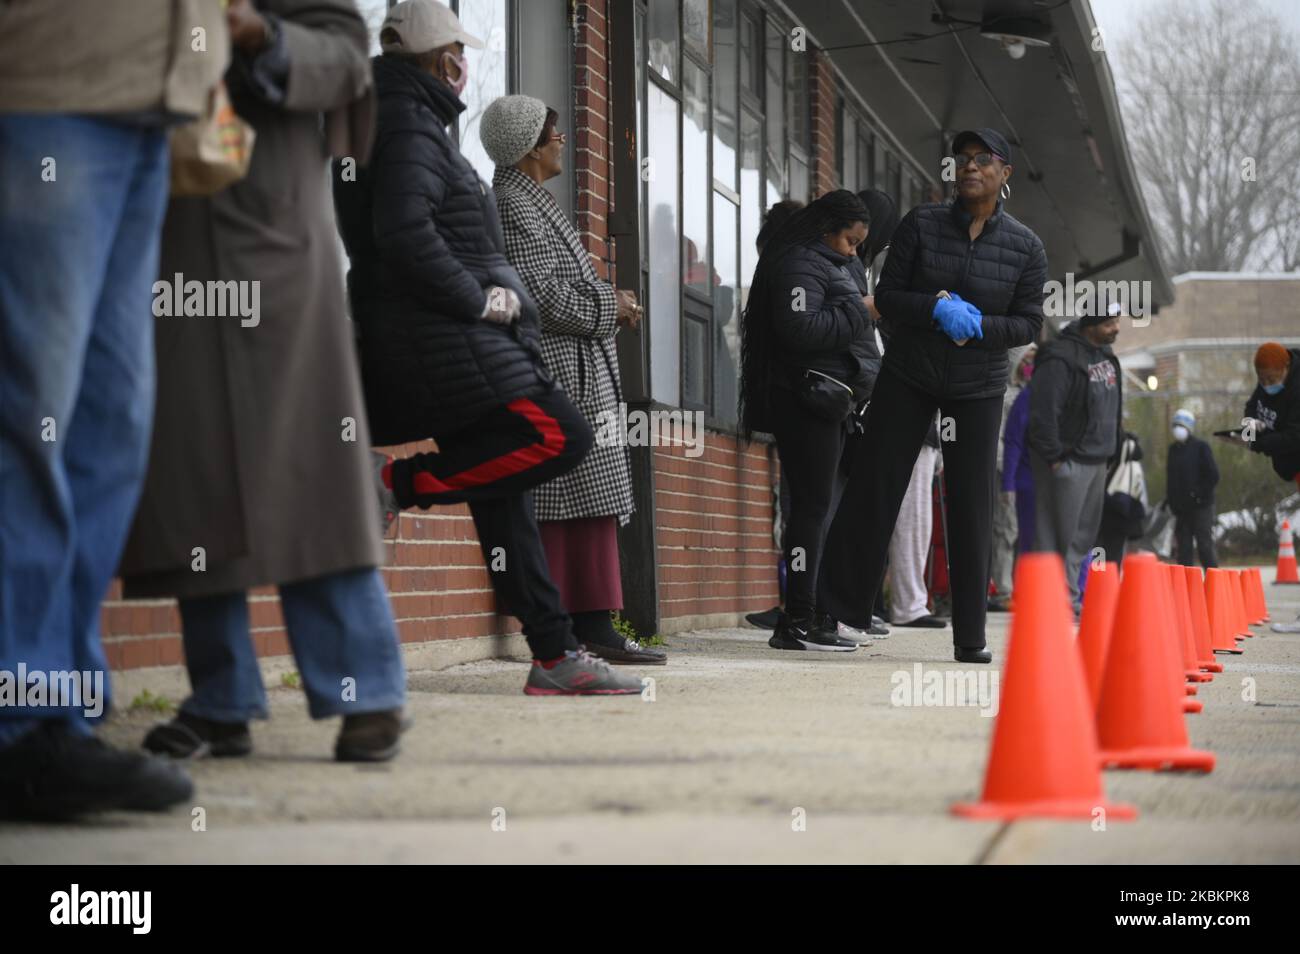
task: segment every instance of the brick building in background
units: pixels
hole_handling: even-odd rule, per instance
[[[1094,22],[1086,1],[1044,9],[1031,0],[1004,0],[990,13],[982,0],[907,4],[878,0],[452,0],[466,29],[488,41],[484,51],[469,50],[470,79],[459,129],[462,149],[486,181],[493,171],[477,139],[477,118],[492,98],[523,91],[555,107],[568,137],[567,173],[546,185],[571,212],[601,274],[641,295],[647,316],[639,332],[619,332],[620,364],[629,411],[700,414],[706,427],[701,454],[681,445],[631,448],[637,514],[620,535],[627,616],[642,634],[735,624],[745,612],[772,606],[777,598],[772,522],[776,463],[765,440],[746,444],[735,431],[740,316],[757,256],[754,243],[765,209],[782,198],[810,199],[832,188],[882,188],[904,209],[945,194],[939,164],[955,131],[985,124],[1001,128],[1018,151],[1009,210],[1043,237],[1054,277],[1151,280],[1158,305],[1172,301],[1172,288],[1147,240],[1152,231],[1133,174],[1105,54],[1091,50]],[[402,514],[384,573],[404,643],[455,640],[457,660],[522,648],[516,620],[498,615],[466,507]],[[104,639],[114,668],[179,663],[179,618],[172,602],[123,602],[115,587],[103,609]],[[273,588],[250,597],[254,638],[263,656],[289,651]],[[359,5],[376,34],[388,2],[360,0]]]
[[[1241,393],[1242,403],[1255,385],[1252,356],[1260,344],[1273,339],[1293,348],[1300,346],[1300,273],[1190,272],[1174,278],[1178,300],[1142,327],[1125,327],[1115,347],[1122,366],[1138,386],[1193,398],[1198,394]]]

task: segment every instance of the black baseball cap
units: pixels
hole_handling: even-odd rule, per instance
[[[1011,162],[1011,152],[1009,144],[1003,135],[991,128],[979,128],[960,132],[952,140],[951,152],[955,154],[961,151],[963,147],[972,141],[979,142],[998,158],[1005,162]]]

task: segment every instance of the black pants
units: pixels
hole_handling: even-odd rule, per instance
[[[1124,519],[1109,512],[1104,512],[1098,535],[1097,546],[1101,547],[1105,561],[1118,565],[1122,564],[1127,542],[1127,525]]]
[[[591,427],[562,391],[556,389],[536,398],[516,400],[498,407],[454,434],[433,435],[440,452],[419,454],[392,463],[392,485],[398,504],[403,507],[468,503],[492,584],[502,608],[519,619],[534,658],[550,659],[577,647],[570,621],[549,572],[533,508],[531,489],[573,469],[585,456],[594,442]]]
[[[845,485],[846,444],[856,444],[857,440],[849,441],[843,424],[826,420],[802,409],[793,395],[781,392],[774,404],[773,425],[781,466],[782,489],[788,492],[789,501],[782,544],[786,568],[785,611],[791,619],[806,620],[823,608],[818,597],[818,583],[826,532]]]
[[[1213,528],[1215,520],[1213,504],[1206,504],[1175,516],[1175,534],[1177,562],[1182,565],[1191,566],[1194,562],[1193,545],[1203,567],[1210,568],[1219,566],[1213,536]]]
[[[905,384],[886,368],[877,379],[863,436],[853,441],[848,484],[828,533],[822,570],[822,608],[852,626],[866,627],[882,582],[893,528],[919,452],[937,410],[952,421],[952,439],[943,443],[947,512],[947,552],[953,603],[954,644],[970,648],[984,647],[998,433],[1001,421],[1002,397],[967,400],[944,400]]]

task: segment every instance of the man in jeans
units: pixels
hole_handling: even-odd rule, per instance
[[[158,264],[159,231],[169,189],[166,125],[199,115],[229,59],[225,23],[216,4],[185,0],[136,0],[104,15],[97,0],[66,0],[61,4],[7,3],[0,6],[0,338],[0,672],[12,680],[21,665],[30,674],[82,673],[83,685],[109,687],[98,627],[99,607],[116,567],[145,473],[154,400],[151,288]],[[103,809],[159,810],[188,798],[193,789],[185,772],[153,758],[112,749],[94,739],[90,721],[100,707],[83,693],[81,699],[62,698],[38,707],[0,705],[0,817],[65,818]],[[206,51],[192,49],[191,30],[205,30]]]
[[[1043,346],[1037,355],[1030,399],[1028,441],[1036,491],[1035,550],[1057,552],[1064,560],[1071,601],[1077,614],[1081,606],[1080,567],[1097,537],[1102,516],[1107,464],[1118,449],[1122,412],[1122,388],[1119,363],[1110,346],[1118,336],[1121,310],[1113,305],[1108,314],[1085,316],[1067,326],[1059,338]]]

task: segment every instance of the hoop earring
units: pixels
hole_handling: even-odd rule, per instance
[[[1011,192],[1009,182],[1004,181],[1000,191],[1001,198],[1005,201],[1009,199]]]

